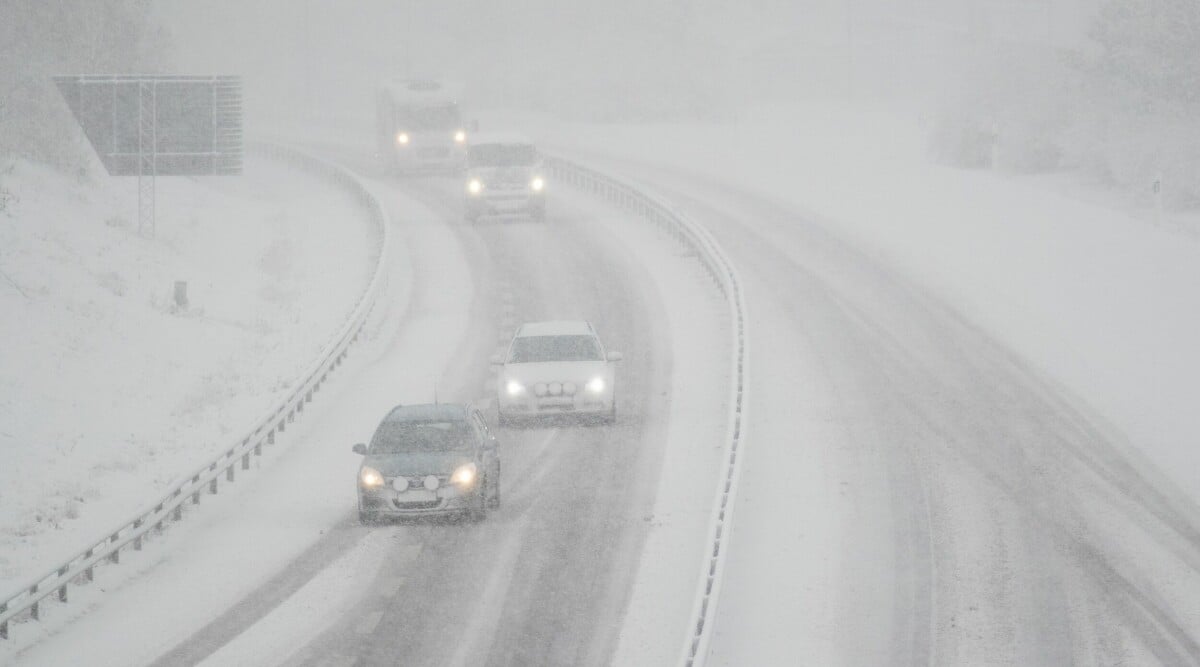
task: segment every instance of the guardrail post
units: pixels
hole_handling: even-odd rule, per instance
[[[8,622],[7,620],[3,622],[0,622],[0,639],[8,639]],[[4,603],[0,603],[0,615],[7,611],[7,602]]]
[[[262,450],[263,441],[260,439],[256,444],[254,448],[254,454],[257,456],[261,456]]]
[[[134,549],[139,552],[142,548],[143,539],[143,535],[139,535],[134,538]],[[144,524],[142,519],[134,520],[133,527],[135,531],[139,529]]]
[[[68,602],[68,585],[65,581],[58,589],[58,597],[61,602]],[[64,566],[58,570],[58,575],[60,578],[65,576],[70,568]]]
[[[248,470],[250,466],[250,455],[248,452],[242,455],[242,470]]]
[[[94,582],[94,564],[88,566],[84,571],[84,577],[86,581],[90,583]],[[89,549],[85,554],[85,559],[90,560],[94,554],[94,549]]]
[[[119,564],[120,560],[120,549],[116,548],[109,556],[110,561],[114,564]],[[115,544],[119,538],[119,534],[113,534],[110,539],[111,543]]]
[[[214,477],[210,480],[209,487],[209,492],[214,495],[218,493],[218,477]]]
[[[235,465],[231,464],[226,469],[226,477],[227,481],[231,482],[235,481]]]
[[[271,445],[275,444],[275,429],[271,429],[268,433],[267,440],[267,444],[271,444]]]
[[[30,607],[30,616],[35,620],[40,620],[40,599]],[[38,592],[39,586],[35,584],[31,587],[29,592],[30,596],[35,596]]]

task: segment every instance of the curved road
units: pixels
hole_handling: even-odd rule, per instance
[[[649,184],[713,231],[743,275],[753,336],[748,445],[710,665],[793,664],[800,654],[810,664],[983,665],[1200,664],[1200,533],[1195,505],[1173,494],[1105,421],[928,293],[836,238],[806,213],[695,173],[613,158],[594,158],[599,165]]]
[[[556,423],[534,428],[500,429],[503,506],[481,524],[421,520],[364,529],[349,517],[285,571],[161,657],[157,665],[193,664],[202,661],[272,610],[370,532],[391,532],[391,546],[366,595],[347,613],[292,654],[278,656],[281,663],[314,665],[355,664],[456,665],[607,664],[611,658],[654,498],[666,423],[666,396],[671,357],[654,290],[640,268],[564,199],[554,199],[547,223],[517,220],[462,223],[460,184],[452,178],[429,178],[380,181],[380,188],[419,200],[452,228],[471,265],[475,298],[468,336],[438,383],[441,400],[481,399],[493,393],[488,358],[523,320],[582,318],[594,322],[608,346],[626,353],[618,369],[618,423],[611,427]],[[439,296],[437,284],[420,285],[415,306]]]

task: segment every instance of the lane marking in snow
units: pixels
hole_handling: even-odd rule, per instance
[[[390,598],[395,596],[407,580],[405,576],[394,576],[384,578],[380,583],[379,592],[381,596]]]
[[[368,635],[373,633],[381,620],[383,615],[383,611],[376,611],[368,613],[364,616],[362,622],[356,627],[355,632],[360,635]]]
[[[495,633],[504,610],[504,604],[508,589],[513,579],[512,574],[523,543],[521,537],[528,522],[527,513],[511,531],[503,546],[503,551],[497,555],[487,582],[479,597],[480,600],[490,601],[490,605],[476,604],[468,626],[461,636],[467,640],[457,642],[456,651],[446,665],[452,667],[460,667],[474,663],[469,659],[473,656],[485,656],[494,639]]]
[[[339,655],[330,656],[329,662],[325,664],[331,667],[350,667],[357,663],[357,656],[349,656],[338,654]]]

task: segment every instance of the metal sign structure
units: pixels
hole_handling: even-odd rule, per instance
[[[159,175],[237,175],[243,171],[242,90],[240,76],[64,76],[54,78],[57,87],[109,174],[115,176],[137,175],[139,182],[139,232],[153,237],[155,224],[155,181]]]

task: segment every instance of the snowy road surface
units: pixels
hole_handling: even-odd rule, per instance
[[[743,274],[753,338],[748,443],[710,664],[1185,665],[1200,663],[1200,537],[1193,505],[1172,493],[1103,419],[944,304],[778,202],[693,173],[614,158],[598,165],[648,184],[712,230]],[[459,190],[452,180],[428,179],[409,184],[380,183],[397,215],[406,219],[414,266],[411,304],[379,326],[377,353],[335,384],[335,399],[296,437],[322,446],[283,464],[244,498],[248,516],[300,511],[309,542],[298,559],[262,567],[258,586],[229,592],[208,611],[196,601],[190,626],[176,617],[165,640],[131,661],[165,664],[375,664],[403,657],[404,664],[644,664],[662,664],[679,641],[676,618],[646,612],[645,579],[693,567],[690,559],[646,559],[656,531],[650,517],[660,473],[669,474],[663,440],[678,425],[663,394],[680,363],[658,311],[679,293],[659,294],[635,260],[604,235],[589,208],[560,198],[551,223],[457,224]],[[486,359],[520,321],[558,315],[566,310],[594,320],[610,345],[626,353],[618,427],[502,430],[504,506],[483,524],[408,523],[369,529],[355,525],[350,485],[328,480],[354,474],[348,444],[365,439],[392,395],[403,401],[426,400],[435,380],[442,395],[488,396]],[[153,594],[155,579],[179,578],[192,552],[175,548],[143,586],[121,592],[54,642],[29,654],[31,664],[60,664],[82,641],[120,628],[120,611]],[[254,538],[243,535],[218,545],[240,549]],[[628,639],[631,617],[644,629],[635,642]]]
[[[1197,664],[1200,660],[1200,534],[1189,502],[1162,491],[1155,471],[1136,467],[1120,439],[1105,423],[954,312],[783,206],[694,174],[615,161],[604,166],[650,182],[715,233],[743,274],[755,338],[749,399],[753,410],[724,592],[717,616],[712,665],[792,664],[801,655],[810,664],[1062,665],[1067,664]]]
[[[462,224],[460,187],[453,179],[431,178],[405,184],[390,179],[374,184],[391,211],[413,263],[408,298],[400,298],[323,400],[288,436],[297,439],[257,480],[208,500],[225,521],[201,521],[145,553],[145,580],[96,599],[74,624],[21,656],[23,664],[63,664],[87,655],[91,664],[378,664],[403,654],[406,664],[606,664],[614,658],[647,534],[651,531],[660,466],[667,449],[673,352],[667,316],[655,280],[594,216],[594,211],[560,197],[548,223],[521,221]],[[420,521],[366,528],[354,521],[354,442],[365,440],[391,403],[431,400],[435,383],[442,399],[486,399],[494,391],[487,359],[522,320],[580,316],[593,321],[609,347],[626,353],[618,372],[618,423],[612,427],[553,424],[544,428],[500,429],[503,507],[481,524]],[[703,490],[709,492],[723,423],[721,383],[704,396],[717,398],[694,422],[708,433],[682,443],[703,451],[684,451]],[[722,353],[689,364],[704,377],[721,376]],[[687,569],[673,579],[684,611],[695,581]],[[135,621],[150,638],[141,645],[104,639],[122,635]],[[708,507],[703,497],[690,520],[688,532],[700,537]],[[686,619],[680,613],[662,644],[674,650]],[[688,313],[693,327],[716,318],[717,307]],[[684,541],[684,559],[691,566],[696,548]]]

